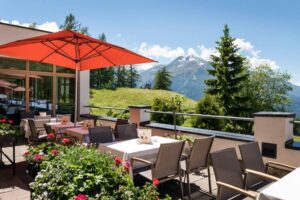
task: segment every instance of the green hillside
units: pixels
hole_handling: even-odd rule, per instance
[[[135,88],[119,88],[115,90],[100,89],[102,90],[91,89],[91,96],[90,105],[97,106],[109,107],[126,108],[131,105],[152,105],[154,99],[156,98],[169,99],[176,95],[184,96],[178,93],[170,91],[158,90],[143,89]],[[104,109],[93,109],[92,112],[98,115],[105,115],[120,116],[121,112],[112,110]],[[185,97],[184,106],[188,111],[192,111],[196,104],[196,101]]]

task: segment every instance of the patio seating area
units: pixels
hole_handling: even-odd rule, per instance
[[[50,122],[50,118],[39,127],[41,131],[34,132],[36,128],[36,123],[42,123],[38,117],[24,119],[29,122],[30,130],[26,135],[19,137],[15,150],[16,170],[16,174],[14,177],[9,161],[4,157],[2,157],[3,163],[1,164],[0,177],[1,184],[0,195],[0,199],[9,199],[13,196],[17,199],[29,199],[31,194],[29,183],[35,180],[33,176],[28,173],[28,164],[24,157],[24,153],[28,148],[28,142],[35,146],[43,142],[52,141],[58,143],[64,143],[63,140],[67,138],[73,140],[70,144],[82,145],[86,148],[96,145],[100,152],[106,152],[123,160],[130,161],[131,163],[128,168],[128,172],[133,181],[136,186],[142,186],[146,183],[158,179],[159,180],[157,190],[161,196],[169,195],[173,199],[227,199],[230,197],[238,195],[238,199],[264,199],[259,194],[264,188],[268,188],[268,183],[277,181],[288,172],[295,170],[296,168],[292,166],[276,162],[267,162],[265,166],[257,141],[239,145],[241,156],[241,161],[237,156],[235,148],[231,148],[219,147],[223,150],[215,151],[210,151],[213,144],[214,137],[207,137],[195,139],[192,147],[188,149],[185,143],[168,137],[156,136],[151,136],[151,129],[147,128],[137,129],[137,125],[126,122],[108,126],[96,126],[98,121],[86,119],[81,122],[77,122],[76,126],[70,120],[70,115],[60,116],[60,121]],[[3,152],[7,155],[12,155],[14,150],[10,147],[4,147]],[[44,135],[45,140],[32,140],[32,137],[40,138],[40,135]],[[275,170],[276,167],[279,170],[285,170],[283,174]],[[255,192],[244,190],[244,188],[249,188]],[[243,194],[241,198],[239,194]]]
[[[27,164],[23,156],[24,152],[28,149],[27,145],[23,144],[16,147],[16,174],[17,175],[13,176],[11,167],[5,158],[3,158],[3,164],[8,165],[6,166],[1,165],[0,172],[0,200],[9,200],[13,197],[17,200],[30,199],[30,191],[29,184],[32,180],[31,176],[26,173]],[[205,193],[209,191],[208,185],[208,181],[207,170],[201,170],[195,174],[191,174],[190,179],[192,195],[192,199],[201,199],[205,200],[214,199],[216,198],[210,196]],[[163,183],[157,188],[161,194],[167,194],[171,195],[172,199],[180,199],[180,192],[178,189],[178,180]],[[215,196],[217,192],[217,187],[215,182],[214,175],[212,168],[211,169],[212,188],[212,192]],[[147,180],[140,176],[135,177],[135,183],[138,185],[143,185]],[[12,155],[11,148],[5,148],[4,150],[8,155]],[[183,183],[184,192],[187,193],[188,189],[187,186],[187,182]]]

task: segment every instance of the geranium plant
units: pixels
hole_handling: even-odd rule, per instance
[[[121,165],[121,160],[116,157],[114,158],[107,154],[99,152],[96,148],[88,148],[79,145],[63,147],[62,149],[56,148],[57,152],[51,148],[46,148],[47,155],[43,150],[45,150],[45,146],[41,147],[43,154],[41,160],[34,162],[40,162],[40,171],[36,177],[34,182],[30,184],[33,199],[70,199],[82,200],[105,199],[123,199],[154,200],[158,199],[158,194],[156,190],[156,186],[150,183],[145,184],[142,188],[135,187],[133,182],[127,171],[127,168]],[[41,150],[37,149],[33,151],[29,151],[27,158],[32,157],[28,160],[30,161],[35,158],[33,156]],[[56,155],[49,159],[49,154],[51,157],[54,153]]]
[[[13,121],[11,120],[7,120],[6,118],[2,118],[1,120],[0,118],[0,136],[3,135],[15,135],[16,133],[15,129],[12,127]]]

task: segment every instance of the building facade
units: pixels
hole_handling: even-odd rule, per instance
[[[70,113],[74,112],[75,88],[75,71],[62,66],[58,66],[26,60],[11,58],[0,55],[0,108],[1,114],[9,115],[13,115],[21,111],[47,111],[50,113]],[[0,45],[17,40],[18,40],[50,33],[45,31],[8,24],[0,23]],[[89,112],[83,106],[88,104],[89,98],[89,70],[80,72],[80,109],[79,114]]]

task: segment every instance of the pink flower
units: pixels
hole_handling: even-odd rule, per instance
[[[25,157],[30,155],[31,154],[27,151],[22,155]]]
[[[8,121],[4,118],[0,120],[1,123],[6,123]]]
[[[159,184],[159,180],[156,178],[154,178],[152,182],[154,186],[157,186]]]
[[[127,172],[129,172],[130,166],[128,163],[126,163],[123,168],[125,168],[123,169]]]
[[[8,120],[9,123],[12,124],[15,122],[12,120]]]
[[[121,158],[116,156],[115,158],[114,156],[114,160],[117,166],[118,165],[119,166],[122,162]]]
[[[75,200],[86,200],[87,199],[87,195],[82,194],[78,194],[74,199]]]
[[[70,141],[70,139],[68,138],[64,138],[60,141],[64,144],[68,144]]]
[[[54,149],[52,150],[51,151],[52,156],[53,155],[56,155],[60,152],[58,150]]]
[[[50,139],[51,139],[55,138],[55,134],[53,133],[49,133],[47,137]]]
[[[42,160],[43,156],[39,154],[35,154],[34,156],[34,160],[37,161],[38,161]]]

